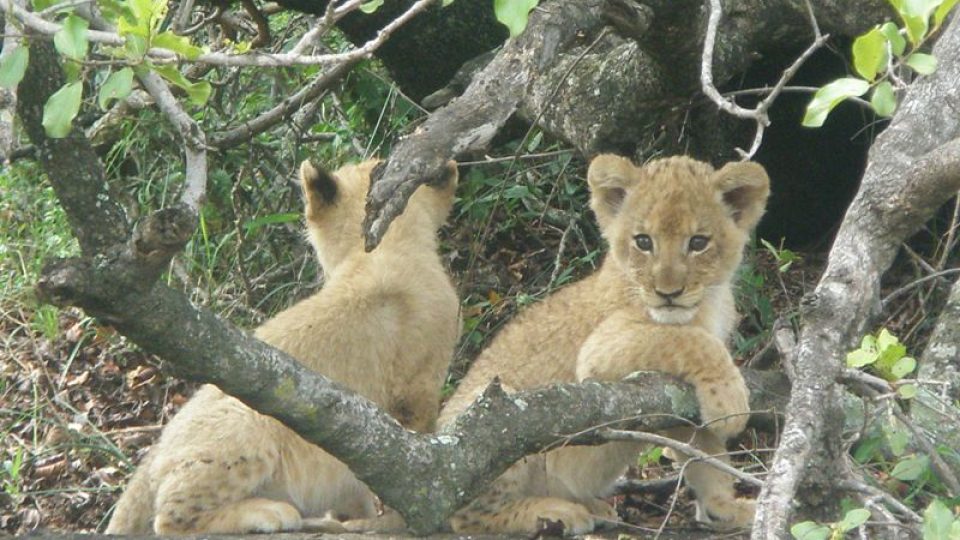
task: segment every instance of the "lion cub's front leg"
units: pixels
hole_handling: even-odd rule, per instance
[[[625,312],[617,312],[602,322],[581,347],[577,364],[577,381],[591,379],[617,381],[637,371],[659,371],[676,376],[693,385],[700,405],[702,419],[710,431],[724,441],[737,435],[746,427],[749,411],[749,393],[743,378],[724,345],[720,340],[702,328],[689,326],[651,324],[638,321]]]
[[[703,420],[709,431],[680,428],[668,431],[669,436],[690,444],[727,462],[725,442],[742,431],[747,424],[749,409],[749,393],[741,374],[734,364],[724,344],[717,338],[699,327],[648,324],[637,321],[624,313],[616,313],[603,322],[591,335],[582,347],[578,359],[577,380],[593,379],[617,381],[636,371],[653,370],[668,373],[694,385]],[[733,477],[703,463],[692,461],[685,466],[685,479],[697,496],[697,519],[721,528],[746,527],[753,521],[754,501],[736,498]],[[683,460],[688,456],[672,451],[673,457]]]

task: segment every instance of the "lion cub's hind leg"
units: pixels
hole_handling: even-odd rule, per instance
[[[687,484],[696,496],[696,520],[719,530],[750,527],[753,521],[755,512],[755,500],[738,498],[734,486],[734,479],[729,475],[712,466],[696,460],[690,460],[684,466],[684,477]],[[715,435],[708,431],[696,430],[689,428],[678,428],[667,431],[663,434],[680,441],[689,442],[702,451],[726,463],[730,462],[725,446]],[[668,449],[663,453],[672,460],[682,463],[689,458],[684,454]]]
[[[450,521],[453,530],[458,533],[502,533],[530,535],[537,532],[543,520],[563,523],[565,535],[578,535],[593,531],[598,521],[608,520],[613,510],[607,505],[602,510],[603,515],[595,515],[590,506],[548,494],[541,490],[529,491],[530,486],[546,486],[544,455],[531,456],[515,464],[498,479],[488,491],[454,514]],[[594,511],[602,508],[598,499]]]
[[[180,463],[161,480],[157,490],[154,532],[158,534],[179,534],[199,532],[219,533],[271,532],[297,530],[301,525],[301,514],[295,507],[286,502],[251,496],[270,474],[266,460],[240,457],[229,461],[202,458]]]

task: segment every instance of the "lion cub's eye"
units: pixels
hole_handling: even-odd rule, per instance
[[[652,240],[650,236],[645,234],[639,234],[634,237],[635,243],[638,249],[645,252],[649,252],[653,250],[653,244]]]
[[[690,238],[688,245],[689,251],[694,252],[700,252],[706,249],[709,244],[710,238],[706,236],[700,235],[695,235]]]

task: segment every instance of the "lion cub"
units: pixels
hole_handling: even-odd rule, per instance
[[[440,391],[459,332],[458,298],[437,252],[436,230],[443,224],[452,204],[458,176],[453,162],[441,188],[423,187],[413,195],[405,211],[393,224],[379,248],[369,254],[364,252],[361,233],[366,191],[375,161],[345,167],[331,174],[318,170],[305,160],[300,169],[308,234],[326,274],[325,286],[319,292],[276,315],[256,330],[257,337],[299,359],[302,363],[368,397],[412,430],[432,430],[437,416]],[[123,494],[106,532],[113,535],[154,531],[158,534],[267,532],[300,529],[305,517],[333,516],[343,521],[376,518],[373,494],[340,462],[272,418],[260,414],[208,384],[187,403],[166,428]]]
[[[753,163],[732,163],[719,170],[685,157],[664,158],[639,167],[615,155],[602,155],[593,160],[588,171],[592,207],[610,250],[599,271],[524,312],[507,325],[475,362],[441,413],[440,425],[447,425],[473,402],[495,376],[513,390],[592,378],[615,381],[639,370],[659,370],[675,375],[694,385],[707,430],[675,430],[670,435],[691,441],[709,454],[722,454],[727,440],[740,432],[747,422],[748,391],[724,344],[736,319],[731,282],[750,232],[762,214],[768,194],[768,178],[762,167]],[[626,442],[593,447],[569,447],[526,458],[506,471],[486,493],[456,513],[450,521],[455,532],[535,532],[539,517],[564,523],[567,534],[589,533],[599,521],[617,519],[614,511],[601,497],[608,496],[614,482],[636,458],[639,447]],[[685,478],[698,497],[698,518],[722,527],[746,526],[752,521],[754,502],[735,498],[732,477],[693,460],[685,468]]]

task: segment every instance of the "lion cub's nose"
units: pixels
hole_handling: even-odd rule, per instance
[[[656,294],[665,300],[671,302],[678,297],[684,292],[684,288],[681,288],[670,292],[666,292],[658,290],[655,290]]]

